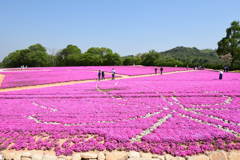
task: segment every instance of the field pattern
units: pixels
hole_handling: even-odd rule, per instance
[[[36,149],[47,150],[54,149],[58,155],[70,155],[75,152],[94,150],[132,150],[148,152],[159,154],[169,153],[173,155],[183,156],[195,154],[218,149],[230,150],[235,149],[240,149],[240,77],[238,73],[226,73],[222,81],[217,79],[218,73],[211,71],[198,71],[191,72],[162,75],[138,78],[133,78],[110,81],[103,81],[57,87],[53,87],[0,93],[0,101],[1,105],[0,110],[0,148],[7,149],[17,149],[15,150],[27,149],[31,150]]]

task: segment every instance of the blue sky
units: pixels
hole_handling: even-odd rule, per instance
[[[0,0],[0,60],[9,53],[15,50],[26,48],[31,44],[40,43],[46,47],[51,52],[55,52],[69,44],[75,44],[84,51],[91,47],[108,47],[122,55],[134,54],[147,51],[153,49],[160,51],[166,50],[178,46],[183,46],[196,47],[201,49],[208,48],[217,48],[217,43],[225,34],[225,30],[233,20],[240,20],[240,0]]]

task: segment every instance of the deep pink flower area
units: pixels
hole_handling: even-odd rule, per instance
[[[6,92],[0,92],[0,148],[5,149],[13,149],[17,150],[26,149],[36,149],[47,150],[54,149],[58,155],[62,154],[66,155],[70,155],[74,152],[97,150],[132,150],[150,152],[160,154],[169,153],[175,155],[182,156],[191,155],[208,151],[219,149],[229,150],[234,149],[240,149],[240,128],[239,124],[240,120],[240,74],[234,73],[225,73],[222,81],[218,79],[218,73],[211,71],[195,71],[193,72],[188,72],[146,77],[120,79],[112,81],[97,81],[72,85]],[[85,69],[89,71],[91,67]]]
[[[131,76],[138,75],[155,74],[155,67],[157,70],[157,74],[160,74],[160,67],[154,66],[121,66],[103,66],[95,67],[97,66],[91,67],[89,65],[88,69],[95,70],[99,69],[104,71],[107,72],[111,73],[113,69],[114,69],[117,74],[127,75]],[[163,67],[163,73],[169,72],[184,71],[188,70],[192,70],[192,68],[178,67]]]
[[[27,86],[43,84],[47,84],[61,82],[73,81],[86,80],[95,80],[98,78],[97,75],[97,71],[88,70],[83,67],[76,68],[72,67],[54,67],[50,68],[31,68],[20,70],[14,70],[10,69],[9,71],[7,70],[4,72],[0,72],[0,73],[5,75],[5,77],[1,86],[1,88],[9,88],[14,87]],[[105,78],[109,78],[112,76],[106,73]]]
[[[132,76],[137,75],[154,74],[154,67],[132,66],[131,67],[127,66],[83,66],[81,67],[47,67],[25,68],[23,69],[19,68],[5,69],[2,71],[0,73],[6,75],[2,83],[1,88],[7,88],[25,86],[54,83],[61,82],[73,81],[84,80],[96,80],[98,77],[98,71],[100,70],[105,72],[105,78],[110,78],[112,73],[112,69],[114,69],[116,73],[116,77],[119,77],[119,74]],[[186,68],[176,67],[164,67],[164,72],[170,72],[186,70]]]

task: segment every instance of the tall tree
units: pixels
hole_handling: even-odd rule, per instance
[[[89,53],[85,52],[87,53],[84,53],[82,58],[80,62],[81,65],[88,66],[97,66],[102,65],[102,57],[99,55],[97,55]]]
[[[142,55],[142,65],[151,66],[156,65],[155,62],[155,60],[159,58],[160,54],[159,56],[159,53],[154,50],[153,50],[149,51],[149,52]]]
[[[121,60],[119,55],[116,53],[108,53],[104,55],[103,58],[103,65],[109,65],[107,66],[114,65],[120,65],[121,64]]]
[[[62,50],[61,50],[59,54],[63,56],[67,56],[71,54],[81,54],[81,49],[74,45],[68,45],[67,47]]]
[[[28,47],[28,49],[32,51],[45,52],[46,53],[47,52],[45,47],[40,44],[35,44]]]
[[[231,67],[234,69],[240,67],[240,25],[238,21],[233,21],[230,27],[226,29],[226,36],[221,39],[218,43],[218,47],[217,51],[218,55],[222,56],[225,55],[229,54],[232,56]]]
[[[101,48],[99,47],[91,47],[93,48],[89,48],[87,51],[87,53],[94,54],[98,55],[103,56],[108,53],[113,53],[113,51],[111,49],[102,47]]]
[[[27,60],[26,65],[33,67],[49,66],[48,61],[49,55],[48,55],[46,50],[45,47],[44,47],[40,44],[36,44],[32,45],[28,47],[29,53],[27,55]]]
[[[129,55],[129,56],[122,57],[122,61],[123,65],[134,65],[135,63],[135,57],[133,55]]]
[[[56,59],[57,62],[56,62],[58,66],[63,66],[67,65],[71,66],[71,62],[69,62],[70,59],[70,61],[74,60],[71,58],[76,57],[74,58],[79,57],[78,54],[81,54],[81,49],[74,45],[68,45],[67,47],[63,49],[58,53],[57,52]],[[69,58],[67,57],[73,54],[76,54],[76,56],[72,56]],[[74,62],[74,66],[76,63],[77,62]]]

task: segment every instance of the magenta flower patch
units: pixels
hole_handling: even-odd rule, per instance
[[[240,127],[239,123],[240,119],[240,75],[236,73],[226,73],[223,80],[219,81],[217,76],[217,72],[207,71],[197,71],[191,72],[152,76],[139,78],[131,78],[109,81],[92,82],[56,87],[51,87],[8,92],[0,92],[0,148],[5,149],[14,149],[16,150],[27,149],[31,150],[36,149],[47,150],[54,149],[58,155],[70,155],[74,152],[88,151],[93,150],[132,150],[156,153],[161,154],[168,153],[181,156],[191,155],[208,151],[219,149],[229,150],[234,149],[240,149]]]

